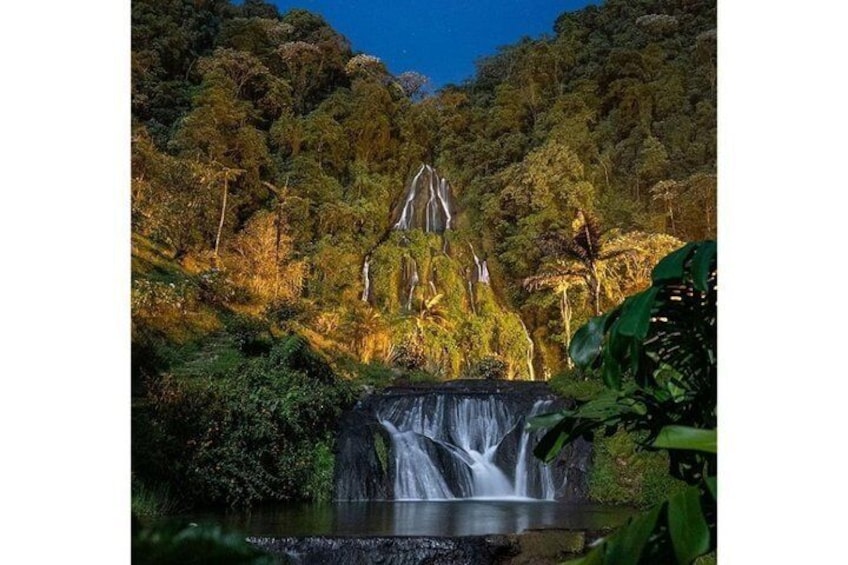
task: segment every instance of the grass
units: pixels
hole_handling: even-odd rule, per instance
[[[561,373],[553,377],[549,382],[551,389],[559,395],[565,398],[572,398],[579,401],[587,401],[594,397],[604,389],[603,383],[595,379],[581,378],[573,372],[571,373]]]
[[[175,363],[171,371],[173,375],[180,377],[211,376],[218,376],[223,375],[237,367],[245,360],[245,356],[236,345],[232,337],[225,334],[205,340],[202,345],[192,344],[186,347],[181,353],[179,361]]]
[[[177,509],[177,503],[170,494],[167,488],[150,488],[134,478],[131,485],[131,510],[133,514],[141,518],[147,518],[158,517],[174,513]]]

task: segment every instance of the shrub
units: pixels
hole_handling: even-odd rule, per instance
[[[333,481],[335,460],[330,441],[324,441],[315,445],[313,452],[312,465],[312,471],[309,476],[305,489],[305,493],[309,499],[318,502],[328,502],[332,500],[334,483]]]
[[[232,301],[236,298],[237,291],[235,287],[229,280],[221,270],[213,269],[201,273],[198,278],[198,285],[200,298],[206,303],[216,305],[223,305]]]
[[[503,360],[496,356],[487,356],[469,366],[462,373],[461,378],[470,379],[503,380],[507,377],[508,366]]]
[[[134,436],[134,466],[144,479],[167,484],[172,492],[180,493],[187,506],[214,505],[246,506],[257,502],[312,498],[326,495],[332,430],[341,412],[355,401],[352,386],[336,377],[331,368],[313,353],[301,338],[291,337],[276,343],[268,354],[247,360],[241,368],[224,377],[163,378],[152,390],[147,426],[137,433],[148,432],[139,442]]]
[[[365,365],[360,365],[357,371],[358,374],[357,379],[360,384],[368,385],[380,388],[390,385],[395,377],[395,372],[389,367],[377,362],[373,362]]]
[[[397,346],[391,358],[392,365],[402,369],[411,371],[424,369],[427,363],[427,359],[422,346],[412,340],[408,340],[401,343]]]
[[[604,390],[604,386],[599,380],[590,378],[583,378],[574,373],[561,373],[553,377],[549,382],[551,389],[559,395],[565,398],[571,398],[580,401],[587,401],[592,399]]]
[[[288,322],[294,320],[302,314],[303,308],[297,302],[288,300],[278,300],[270,302],[263,312],[263,316],[270,324],[274,324],[278,326],[282,326]]]
[[[233,339],[236,346],[240,351],[249,355],[254,355],[260,353],[267,352],[270,346],[269,334],[265,325],[260,321],[249,316],[236,314],[227,318],[225,322],[226,331]]]

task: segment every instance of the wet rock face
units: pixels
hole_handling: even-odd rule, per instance
[[[334,472],[335,498],[342,500],[380,500],[393,498],[393,482],[389,480],[390,471],[386,455],[389,450],[390,440],[386,431],[369,413],[366,400],[365,405],[345,413],[340,421],[339,427],[342,432],[338,436],[336,447],[336,462]],[[357,481],[347,480],[348,475],[357,476]]]
[[[556,397],[544,382],[466,381],[459,380],[440,384],[391,387],[365,398],[341,419],[337,445],[335,472],[335,499],[340,500],[429,500],[449,498],[494,497],[525,497],[550,500],[583,501],[587,498],[591,444],[581,440],[566,448],[554,463],[545,467],[531,453],[542,433],[524,431],[528,416],[564,408],[568,402]]]

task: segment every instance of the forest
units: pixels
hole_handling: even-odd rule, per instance
[[[587,399],[603,388],[600,380],[576,365],[568,353],[578,328],[652,285],[651,272],[661,259],[689,242],[716,239],[716,5],[708,0],[610,0],[559,16],[546,36],[522,39],[477,62],[475,76],[434,91],[415,69],[392,75],[377,54],[361,53],[319,16],[300,9],[284,13],[260,0],[132,0],[132,325],[133,511],[141,516],[200,506],[241,506],[270,501],[327,500],[332,494],[334,424],[365,390],[393,384],[469,379],[544,380],[564,394]],[[623,431],[599,444],[593,488],[597,500],[648,506],[675,488],[660,453],[634,454],[634,440]],[[435,229],[401,223],[422,174],[450,189],[444,205],[448,221]]]

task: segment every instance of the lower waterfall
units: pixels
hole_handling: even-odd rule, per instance
[[[389,500],[422,501],[465,499],[514,500],[554,500],[566,498],[580,498],[588,462],[588,445],[577,444],[563,451],[562,456],[550,465],[544,464],[531,453],[543,432],[525,430],[528,417],[563,408],[564,401],[553,396],[543,383],[511,383],[487,381],[454,381],[440,386],[419,387],[403,391],[393,390],[371,397],[343,422],[337,454],[336,498],[342,500]]]

